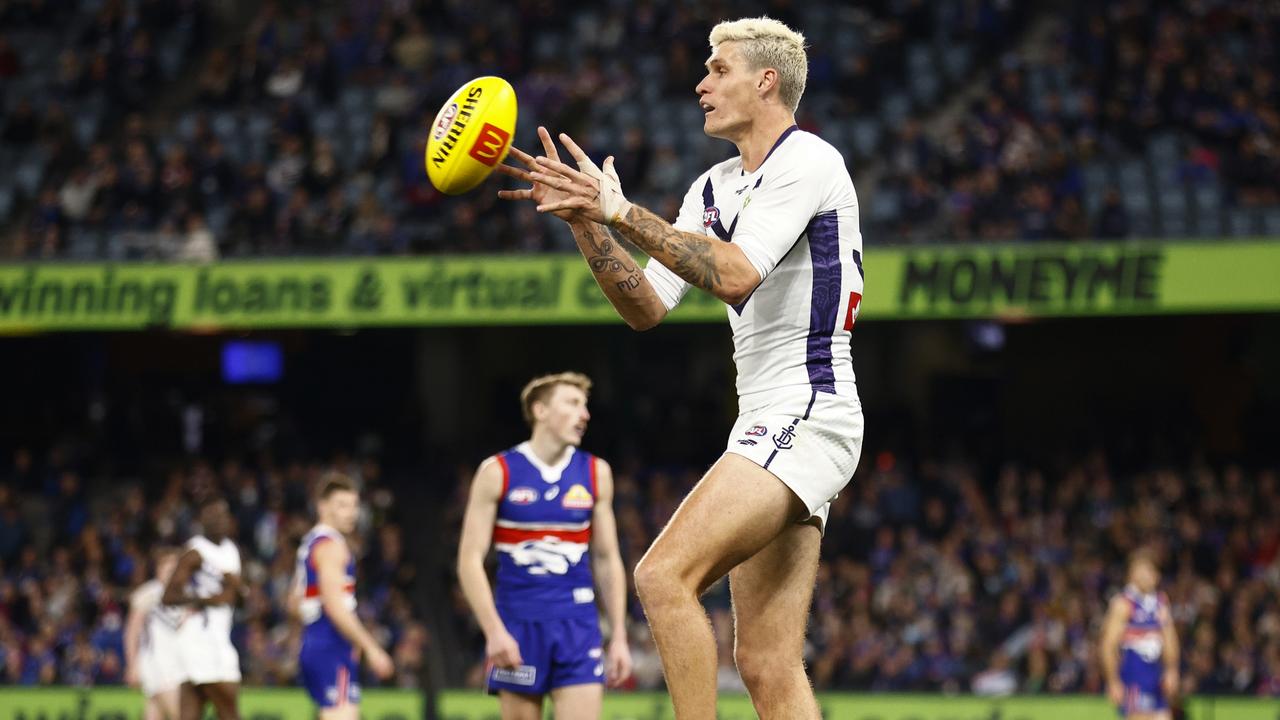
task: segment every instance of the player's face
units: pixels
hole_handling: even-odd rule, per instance
[[[1150,562],[1138,562],[1131,569],[1131,581],[1142,593],[1150,593],[1155,591],[1159,583],[1160,576],[1158,571]]]
[[[554,387],[544,407],[540,421],[544,427],[548,429],[556,439],[566,444],[576,446],[580,444],[584,435],[590,416],[587,406],[587,395],[579,388],[568,385],[559,385]]]
[[[359,516],[359,498],[357,493],[344,490],[339,490],[331,493],[327,499],[323,501],[324,507],[321,514],[325,522],[344,534],[348,534],[354,531]]]
[[[719,44],[713,51],[706,64],[707,74],[695,89],[699,96],[699,103],[704,112],[704,132],[709,136],[732,140],[742,134],[749,128],[760,100],[757,89],[763,77],[764,70],[753,70],[741,56],[737,42],[730,41]]]
[[[201,514],[201,524],[206,535],[221,538],[227,537],[231,531],[231,517],[227,501],[218,501],[206,506]]]

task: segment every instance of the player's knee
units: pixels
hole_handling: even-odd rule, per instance
[[[643,606],[650,612],[675,598],[681,591],[678,574],[660,559],[646,555],[637,565],[635,571],[635,582],[637,594]]]
[[[796,681],[797,673],[803,677],[803,661],[798,658],[792,658],[780,653],[777,647],[762,648],[746,647],[738,644],[734,651],[734,658],[741,680],[754,697],[762,693],[789,692]]]

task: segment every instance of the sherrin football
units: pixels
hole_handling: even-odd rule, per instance
[[[477,78],[465,84],[454,93],[439,111],[432,126],[425,151],[425,164],[429,179],[441,192],[452,195],[464,193],[480,184],[507,155],[517,122],[517,101],[515,91],[505,79],[493,75]]]

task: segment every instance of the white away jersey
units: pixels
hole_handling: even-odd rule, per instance
[[[228,538],[216,545],[203,536],[195,536],[188,541],[187,548],[196,550],[202,558],[202,565],[192,574],[189,584],[189,591],[197,597],[205,598],[215,596],[223,590],[225,574],[239,575],[241,571],[241,559],[236,544]],[[228,605],[203,608],[209,630],[229,634],[232,626],[233,607]]]
[[[740,305],[727,308],[734,339],[738,396],[804,385],[817,393],[856,394],[849,339],[863,294],[862,246],[857,200],[853,184],[840,152],[817,136],[793,126],[785,131],[755,172],[744,173],[740,156],[717,164],[691,184],[674,226],[682,231],[706,234],[739,246],[762,279],[752,295]],[[677,305],[690,285],[662,264],[650,261],[644,272],[668,310]]]

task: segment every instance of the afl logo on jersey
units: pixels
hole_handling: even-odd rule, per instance
[[[703,219],[704,228],[709,228],[719,221],[720,217],[720,212],[717,207],[713,206],[704,208]]]
[[[749,436],[764,436],[768,434],[768,430],[767,427],[760,425],[755,425],[745,431],[745,434]]]
[[[526,505],[531,504],[537,501],[539,496],[537,491],[532,488],[526,487],[517,487],[508,493],[508,500],[512,503],[518,505]]]
[[[569,509],[591,509],[595,501],[585,487],[579,484],[574,484],[565,495],[562,501],[562,507]]]

